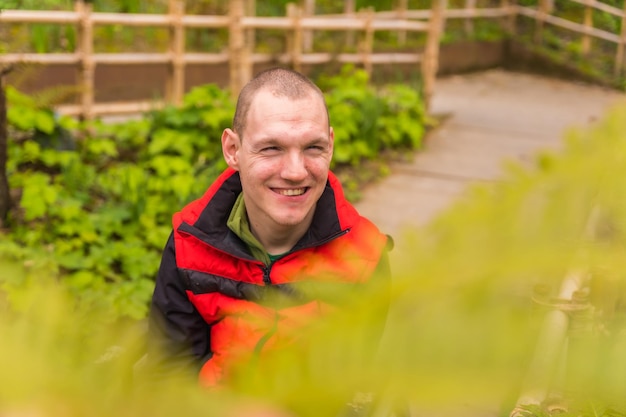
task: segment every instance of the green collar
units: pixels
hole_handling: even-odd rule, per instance
[[[234,232],[248,247],[255,259],[259,260],[268,265],[281,255],[272,256],[268,254],[263,246],[251,232],[243,198],[243,193],[240,193],[231,211],[227,224],[230,230]]]

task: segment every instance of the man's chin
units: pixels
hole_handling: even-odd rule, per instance
[[[273,220],[278,226],[287,228],[290,227],[296,227],[301,225],[307,221],[307,213],[292,213],[290,214],[283,214],[274,216]]]
[[[299,225],[301,225],[304,220],[303,218],[296,218],[298,219],[290,218],[277,218],[279,219],[274,219],[275,223],[280,227],[288,228],[292,227],[296,227]]]

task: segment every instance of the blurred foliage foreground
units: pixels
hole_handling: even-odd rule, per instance
[[[170,380],[149,384],[139,373],[132,382],[133,367],[142,354],[141,328],[133,321],[112,323],[108,309],[80,302],[54,280],[49,280],[46,266],[7,259],[0,261],[0,336],[0,416],[136,416],[207,415],[230,416],[351,416],[380,399],[372,415],[388,417],[387,406],[410,403],[418,411],[431,410],[425,415],[507,415],[514,405],[531,358],[542,319],[550,307],[533,301],[533,295],[555,293],[570,270],[582,271],[591,277],[587,309],[572,316],[573,330],[564,375],[558,388],[569,408],[561,416],[624,416],[626,384],[626,339],[623,303],[626,285],[626,177],[620,174],[626,160],[626,107],[616,108],[592,130],[568,132],[562,153],[538,155],[535,169],[511,166],[504,182],[476,187],[428,227],[399,237],[393,255],[394,281],[391,312],[379,353],[374,360],[363,357],[368,346],[354,332],[371,322],[371,313],[382,301],[379,293],[362,295],[348,311],[302,334],[306,342],[264,358],[258,366],[246,365],[228,387],[215,391],[196,389],[194,381]],[[548,411],[538,408],[527,415],[549,415]]]

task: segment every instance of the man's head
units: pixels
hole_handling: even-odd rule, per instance
[[[243,88],[240,94],[232,129],[226,129],[222,136],[222,146],[225,159],[230,167],[240,172],[245,204],[252,231],[271,254],[271,240],[278,241],[284,238],[300,237],[309,228],[316,205],[325,187],[333,151],[334,133],[329,124],[328,114],[323,95],[315,85],[301,74],[285,69],[278,68],[262,72]],[[282,245],[274,245],[277,250]]]
[[[244,86],[239,94],[233,121],[233,130],[241,137],[243,137],[248,113],[252,102],[257,93],[262,89],[267,89],[272,91],[275,95],[284,97],[294,100],[305,98],[312,93],[318,95],[322,102],[328,116],[324,95],[320,89],[307,77],[297,72],[283,68],[272,68],[259,73],[250,81]]]

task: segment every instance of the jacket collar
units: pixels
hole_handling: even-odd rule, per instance
[[[182,222],[178,228],[193,235],[219,250],[242,257],[252,259],[245,243],[227,227],[227,222],[233,207],[242,189],[239,173],[229,168],[221,174],[215,182],[207,191],[203,197],[187,205],[181,212]],[[296,245],[293,250],[301,249],[322,244],[348,231],[352,226],[358,216],[355,209],[346,201],[338,179],[329,171],[329,179],[316,207],[312,223],[309,229]]]

